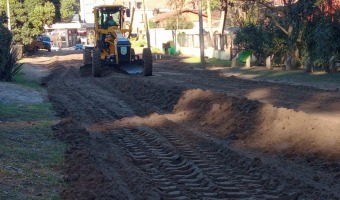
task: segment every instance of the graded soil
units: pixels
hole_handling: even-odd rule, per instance
[[[336,90],[327,90],[305,85],[295,85],[254,80],[228,74],[227,70],[210,70],[188,66],[177,57],[165,57],[154,61],[154,75],[150,77],[139,75],[126,75],[113,70],[105,71],[101,77],[81,76],[79,70],[82,65],[82,54],[55,54],[54,64],[49,66],[50,74],[42,79],[42,84],[47,87],[48,97],[61,119],[60,123],[52,128],[56,137],[69,144],[69,150],[65,152],[64,175],[65,187],[61,195],[63,199],[340,199],[340,92]]]

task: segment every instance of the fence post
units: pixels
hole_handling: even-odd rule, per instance
[[[251,55],[247,57],[249,58],[246,59],[246,68],[250,68],[251,66]]]

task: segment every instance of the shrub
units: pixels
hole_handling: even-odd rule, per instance
[[[7,62],[8,54],[10,50],[10,45],[12,40],[12,36],[11,32],[0,23],[0,80],[2,80],[4,76],[4,72]]]
[[[7,63],[6,63],[4,80],[7,81],[12,81],[12,78],[21,71],[23,63],[17,63],[18,57],[18,53],[16,48],[14,48],[13,44],[11,44],[10,49],[10,51],[8,55]]]
[[[12,40],[12,36],[11,32],[0,23],[0,30],[1,28],[0,35],[0,81],[12,81],[12,77],[19,72],[20,72],[22,65],[17,63],[18,54],[16,49],[13,46],[11,42]]]
[[[306,27],[305,38],[307,46],[307,51],[309,58],[310,56],[311,61],[314,66],[321,66],[325,67],[327,72],[328,63],[329,59],[333,56],[339,56],[340,52],[340,40],[339,36],[340,28],[340,9],[336,9],[334,14],[330,15],[326,13],[321,12],[313,15],[313,20],[309,21]]]
[[[180,45],[181,46],[185,46],[186,44],[186,33],[184,32],[179,32],[177,35],[177,41]]]
[[[258,64],[263,64],[265,59],[270,53],[271,49],[269,47],[273,46],[272,45],[272,38],[273,38],[271,34],[262,27],[264,26],[253,24],[247,24],[247,25],[243,27],[237,32],[236,37],[234,41],[235,44],[241,46],[241,48],[252,51],[254,56],[256,57]]]

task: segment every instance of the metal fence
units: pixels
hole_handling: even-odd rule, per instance
[[[199,48],[200,46],[199,34],[178,34],[178,36],[177,40],[180,46],[183,47],[188,47]],[[209,45],[210,39],[209,34],[204,34],[204,48],[207,48]]]

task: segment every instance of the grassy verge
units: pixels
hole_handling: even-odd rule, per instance
[[[63,154],[66,149],[66,145],[53,138],[51,126],[59,122],[52,109],[51,104],[47,103],[34,104],[30,105],[15,105],[17,104],[5,105],[0,103],[0,199],[45,199],[60,199],[59,193],[63,186],[62,177],[60,173],[63,160]],[[32,88],[39,88],[38,84],[33,81],[29,82],[19,77],[19,83],[27,85],[28,82]]]
[[[231,73],[238,76],[246,76],[254,79],[271,80],[271,81],[286,82],[297,84],[304,84],[323,87],[324,88],[336,88],[340,86],[340,73],[330,74],[322,71],[311,73],[305,73],[303,69],[299,70],[286,71],[279,68],[274,68],[269,70],[264,67],[255,67],[248,68],[241,67],[231,68],[227,68],[222,71],[227,73]]]
[[[25,73],[20,72],[13,77],[13,82],[21,85],[30,87],[37,90],[42,90],[42,88],[39,82],[38,81],[30,80],[25,79],[24,74]]]
[[[324,87],[330,86],[331,88],[335,88],[340,86],[340,73],[330,74],[322,71],[318,71],[313,73],[306,73],[302,70],[285,71],[280,68],[273,68],[269,70],[264,67],[260,67],[256,66],[249,68],[243,67],[245,63],[237,62],[236,64],[238,67],[231,68],[231,61],[217,59],[215,58],[211,58],[206,60],[207,66],[226,67],[221,69],[223,73],[230,74],[241,77],[243,76],[248,78],[259,79],[263,79],[267,80],[288,82],[292,83],[301,84],[305,84]],[[200,57],[183,57],[180,61],[188,65],[199,66],[200,61]]]

